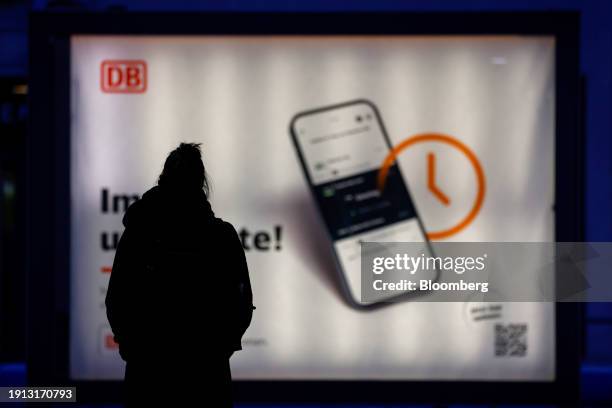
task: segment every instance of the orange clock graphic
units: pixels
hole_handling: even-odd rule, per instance
[[[444,239],[456,234],[468,226],[475,218],[481,209],[484,200],[486,189],[486,183],[483,169],[476,155],[464,144],[458,140],[448,135],[437,133],[425,133],[412,136],[404,140],[393,148],[384,160],[379,171],[377,179],[378,187],[381,191],[384,187],[389,168],[396,160],[398,154],[409,147],[419,143],[428,142],[436,142],[446,144],[456,149],[464,155],[470,163],[476,175],[477,187],[477,193],[473,204],[468,214],[464,217],[456,224],[446,229],[435,231],[429,231],[427,234],[430,239]],[[446,195],[438,186],[436,182],[436,155],[433,153],[428,153],[427,160],[427,186],[432,195],[445,206],[451,207],[451,198]]]

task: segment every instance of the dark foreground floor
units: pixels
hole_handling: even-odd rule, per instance
[[[612,365],[597,365],[585,364],[582,369],[582,398],[585,407],[612,407]],[[291,404],[236,404],[234,408],[441,408],[437,406],[427,405],[394,404],[390,405],[372,404]],[[24,386],[26,382],[26,368],[24,363],[5,363],[0,365],[0,386]],[[86,405],[70,403],[54,405],[58,407],[85,408],[121,408],[121,405]],[[490,408],[480,405],[457,405],[448,406],[443,408]],[[16,408],[26,405],[18,403],[13,403],[5,405]],[[491,408],[511,408],[515,406],[497,405]],[[534,406],[528,408],[546,408],[543,406]],[[40,404],[47,407],[49,404]]]

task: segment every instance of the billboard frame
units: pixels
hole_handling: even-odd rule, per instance
[[[121,383],[117,381],[71,381],[68,376],[69,356],[70,184],[70,36],[75,35],[371,35],[514,35],[551,36],[555,38],[555,149],[555,232],[557,241],[584,241],[584,140],[579,63],[580,14],[576,12],[346,12],[304,13],[284,12],[136,13],[114,12],[67,12],[35,12],[30,15],[30,115],[27,158],[26,253],[27,289],[27,361],[28,383],[35,385],[77,385],[79,401],[117,401],[121,396]],[[572,406],[579,400],[579,370],[582,351],[582,305],[577,303],[556,303],[556,375],[552,382],[420,381],[235,381],[235,395],[237,401],[350,402],[383,402],[550,403]]]

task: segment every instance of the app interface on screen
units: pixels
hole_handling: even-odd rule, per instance
[[[389,150],[379,119],[370,105],[363,102],[303,116],[297,119],[294,126],[298,141],[320,210],[330,234],[353,299],[361,304],[361,277],[360,242],[426,242],[405,183],[396,165],[391,166],[383,191],[378,190],[377,181],[378,171]]]

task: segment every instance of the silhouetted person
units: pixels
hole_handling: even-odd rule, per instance
[[[140,200],[130,206],[123,219],[125,230],[118,244],[106,298],[107,315],[122,358],[127,362],[125,380],[128,406],[159,406],[160,402],[178,406],[193,406],[196,401],[210,407],[232,407],[229,359],[233,352],[241,349],[241,338],[250,323],[252,315],[252,295],[245,255],[239,238],[232,225],[215,217],[208,199],[208,184],[198,145],[182,143],[166,160],[157,185],[145,193]]]

